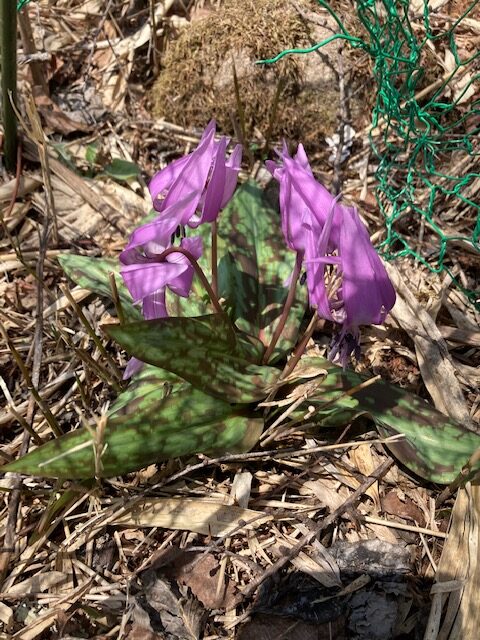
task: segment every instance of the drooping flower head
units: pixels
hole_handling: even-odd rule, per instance
[[[163,245],[179,226],[195,228],[201,224],[215,221],[221,209],[229,202],[234,192],[241,163],[242,149],[241,145],[236,145],[228,159],[225,153],[230,139],[223,137],[218,141],[215,140],[216,125],[213,119],[206,128],[196,149],[187,155],[171,163],[167,167],[155,174],[150,183],[149,188],[154,208],[159,214],[153,221],[135,231],[120,259],[125,261],[136,247],[142,246],[146,252],[153,251],[158,254],[158,247]]]
[[[166,304],[166,290],[187,298],[191,289],[194,270],[188,258],[180,252],[171,252],[159,262],[159,256],[172,246],[172,236],[179,226],[195,228],[201,224],[215,221],[219,212],[228,202],[234,193],[241,161],[241,146],[237,145],[228,158],[226,152],[229,141],[225,136],[215,141],[216,123],[212,120],[206,128],[196,149],[187,155],[175,161],[153,176],[149,186],[154,208],[158,213],[154,220],[141,226],[134,231],[126,247],[120,254],[121,274],[135,302],[141,302],[144,318],[149,320],[168,316]],[[202,254],[202,241],[199,236],[182,239],[180,246],[197,260]],[[125,373],[126,377],[137,371],[141,363],[132,358]]]
[[[304,252],[306,248],[308,232],[319,236],[326,222],[330,211],[335,202],[334,198],[325,187],[315,179],[306,154],[302,144],[298,146],[297,152],[293,158],[289,154],[285,142],[282,151],[278,154],[281,164],[277,164],[273,161],[266,161],[267,168],[278,181],[280,185],[280,206],[282,229],[287,245],[292,249],[298,252]],[[341,216],[334,208],[328,249],[339,239],[340,221]]]
[[[242,149],[241,145],[237,145],[227,160],[226,151],[230,139],[223,137],[215,142],[216,123],[213,119],[207,126],[197,147],[193,152],[171,163],[164,169],[155,174],[150,183],[149,188],[154,207],[158,212],[165,212],[173,205],[187,199],[181,218],[181,224],[195,228],[201,223],[215,220],[220,210],[228,203],[234,192],[241,163]]]
[[[153,319],[167,316],[165,296],[167,286],[174,293],[183,297],[188,297],[191,287],[194,273],[194,269],[187,257],[181,253],[173,252],[168,255],[160,262],[153,257],[139,257],[137,262],[122,266],[121,274],[134,302],[142,302],[142,309],[145,319]],[[182,239],[180,246],[191,253],[195,259],[201,258],[202,250],[202,239],[198,237]]]
[[[351,352],[358,354],[359,326],[363,324],[381,324],[395,303],[395,292],[382,262],[371,243],[368,233],[355,208],[340,204],[325,187],[315,180],[303,148],[300,144],[295,158],[291,158],[285,147],[280,155],[282,164],[278,166],[271,162],[266,165],[280,184],[280,205],[283,231],[287,245],[297,252],[298,259],[302,259],[305,268],[310,305],[316,309],[319,316],[337,323],[341,327],[333,341],[330,357],[339,360],[345,367]]]
[[[188,257],[179,252],[170,253],[161,261],[156,260],[153,256],[148,257],[137,252],[137,261],[123,265],[120,272],[134,302],[142,302],[142,314],[146,320],[168,317],[166,301],[166,289],[182,297],[188,297],[191,289],[194,273],[194,269]],[[187,250],[197,261],[202,253],[202,239],[199,237],[183,238],[180,244],[181,248]],[[124,379],[128,378],[139,370],[144,363],[133,357],[129,362],[124,374]]]

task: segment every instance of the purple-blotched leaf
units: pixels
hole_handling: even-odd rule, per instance
[[[268,203],[263,192],[255,182],[249,181],[240,187],[230,203],[219,218],[219,235],[221,240],[219,254],[223,256],[219,265],[219,293],[226,301],[226,307],[239,328],[261,340],[266,347],[269,343],[281,315],[288,291],[287,282],[294,268],[295,255],[288,250],[282,237],[279,214]],[[284,356],[295,344],[306,305],[306,289],[298,284],[296,298],[284,330],[270,361]]]
[[[333,427],[343,427],[356,418],[364,416],[372,419],[382,437],[404,434],[404,438],[385,446],[409,469],[428,481],[445,484],[453,481],[476,450],[480,448],[480,435],[469,430],[460,424],[442,414],[420,397],[384,381],[379,381],[369,385],[352,395],[345,395],[346,392],[367,380],[368,376],[360,375],[350,370],[345,370],[323,358],[317,357],[302,358],[294,373],[301,380],[303,371],[308,370],[310,375],[316,369],[327,372],[323,379],[319,378],[318,390],[308,398],[307,405],[315,407],[316,413],[309,416],[308,420],[320,426]],[[298,409],[296,417],[305,415],[306,404]],[[477,461],[473,470],[480,470],[480,465]]]
[[[238,338],[227,317],[223,313],[193,318],[165,318],[122,325],[105,325],[104,329],[113,338],[131,355],[143,361],[168,370],[188,381],[196,388],[232,403],[248,404],[265,398],[278,377],[279,371],[273,367],[259,366],[251,361],[257,346],[246,337]]]
[[[111,407],[105,427],[89,429],[81,428],[41,446],[20,459],[3,467],[2,471],[14,471],[32,475],[75,479],[79,478],[110,477],[137,470],[150,464],[194,453],[212,454],[245,452],[255,445],[263,427],[263,420],[240,412],[229,404],[198,391],[186,383],[172,381],[172,376],[155,367],[145,367],[126,391],[121,394]]]
[[[117,259],[101,258],[69,254],[62,254],[58,256],[60,264],[66,275],[78,285],[86,289],[90,290],[98,295],[112,299],[112,291],[110,286],[109,277],[110,272],[114,274],[120,300],[125,317],[129,321],[135,321],[141,319],[142,315],[140,309],[133,305],[132,299],[119,274],[119,263]]]

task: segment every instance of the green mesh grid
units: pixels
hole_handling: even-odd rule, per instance
[[[370,134],[370,142],[378,163],[376,171],[376,194],[378,203],[385,220],[386,236],[380,247],[385,259],[392,259],[402,256],[412,256],[434,272],[447,272],[475,306],[480,307],[480,293],[463,287],[451,270],[456,261],[465,266],[479,265],[480,255],[480,160],[480,49],[474,45],[472,56],[461,59],[458,49],[459,27],[468,27],[468,17],[480,0],[473,1],[459,18],[453,20],[447,15],[431,11],[426,0],[419,14],[415,14],[410,0],[358,0],[354,3],[357,16],[365,30],[362,37],[352,36],[325,0],[317,0],[336,21],[340,32],[309,48],[284,50],[275,57],[260,63],[273,63],[290,53],[310,53],[339,38],[367,52],[373,60],[373,72],[377,90]],[[436,60],[436,75],[432,78],[426,78],[429,61]],[[449,61],[448,73],[438,63],[439,56]]]

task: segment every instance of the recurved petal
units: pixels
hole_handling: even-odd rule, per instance
[[[302,166],[301,162],[287,158],[285,158],[284,165],[285,170],[291,180],[292,190],[295,195],[295,199],[299,199],[315,219],[321,229],[325,223],[330,210],[335,201],[335,199],[325,187],[315,180],[312,174]],[[341,223],[341,213],[336,205],[334,209],[330,239],[331,243],[329,251],[338,246]],[[298,209],[301,205],[296,205]]]
[[[232,197],[236,187],[242,158],[242,145],[236,145],[226,163],[226,170],[225,181],[222,200],[221,202],[220,209],[226,206]]]
[[[166,210],[167,208],[175,203],[183,200],[190,195],[193,195],[184,210],[182,217],[182,223],[187,224],[195,213],[197,209],[207,182],[214,157],[215,149],[215,143],[214,139],[215,131],[215,127],[210,124],[205,131],[204,136],[197,147],[190,155],[182,170],[168,191],[162,205],[162,210]]]
[[[196,228],[200,224],[205,222],[212,223],[217,217],[221,207],[226,177],[225,152],[226,154],[227,139],[222,136],[216,147],[210,179],[205,192],[201,214],[196,221],[194,215],[190,221],[189,226]]]
[[[192,152],[170,163],[163,169],[156,173],[151,180],[149,184],[149,189],[152,199],[154,208],[160,212],[170,205],[172,201],[165,202],[165,198],[170,188],[175,184],[177,185],[183,171],[189,168],[192,162],[192,155],[194,162],[196,156],[198,160],[198,152],[202,153],[205,141],[207,141],[207,147],[211,144],[211,140],[215,134],[216,124],[214,120],[211,120],[205,129],[198,147]],[[194,187],[189,190],[198,191],[198,187]]]
[[[275,169],[274,175],[280,182],[280,187],[279,198],[281,217],[281,226],[285,241],[289,248],[298,252],[305,251],[305,245],[303,239],[301,220],[301,211],[297,209],[292,201],[292,193],[291,182],[288,175],[279,169]]]
[[[202,135],[201,140],[202,141],[210,136],[213,131],[213,135],[215,135],[216,129],[216,123],[215,119],[211,119],[207,125]]]
[[[342,260],[343,276],[343,298],[346,315],[346,326],[357,326],[361,324],[381,324],[394,304],[396,296],[395,291],[380,258],[371,243],[368,233],[357,212],[354,208],[342,207],[344,214],[340,237],[340,255]]]
[[[171,263],[166,261],[161,263],[156,262],[139,264],[131,264],[123,266],[121,270],[122,277],[135,303],[158,290],[164,287],[186,270],[186,265],[181,263]]]
[[[313,217],[311,211],[293,184],[290,175],[287,171],[280,172],[280,205],[282,230],[287,244],[290,248],[298,252],[304,252],[306,248],[306,235],[311,231],[318,236],[321,234],[321,228]]]
[[[162,211],[164,207],[162,202],[167,191],[179,176],[190,158],[191,154],[188,154],[170,163],[163,169],[156,173],[151,180],[148,186],[151,195],[154,208],[158,211]]]
[[[298,144],[297,152],[294,159],[309,175],[314,176],[310,166],[309,161],[304,148],[302,144]]]
[[[280,181],[282,172],[282,167],[272,160],[265,160],[265,165],[267,169],[271,174],[274,178]]]

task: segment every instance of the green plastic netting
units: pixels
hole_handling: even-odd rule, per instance
[[[473,1],[457,18],[441,11],[443,3],[414,0],[358,0],[353,3],[363,29],[362,37],[352,36],[325,0],[317,0],[337,22],[339,32],[310,48],[286,50],[264,63],[272,63],[291,53],[310,53],[339,38],[368,53],[373,61],[373,72],[377,90],[370,134],[370,142],[378,163],[376,171],[376,197],[385,220],[386,236],[380,247],[386,260],[410,255],[436,273],[447,271],[474,305],[480,308],[480,292],[470,283],[467,288],[451,270],[456,263],[470,268],[480,264],[480,139],[480,51],[478,45],[478,30],[480,20],[469,17],[480,4],[480,0]],[[426,74],[433,59],[436,74],[433,79]],[[436,3],[438,10],[430,8]]]

